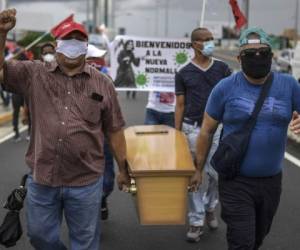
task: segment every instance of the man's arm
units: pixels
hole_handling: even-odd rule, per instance
[[[190,183],[190,187],[191,191],[193,191],[197,190],[202,181],[202,175],[203,169],[205,165],[209,151],[210,150],[214,134],[218,126],[219,122],[211,117],[205,112],[204,117],[199,135],[198,135],[196,147],[196,171],[193,177],[191,178]]]
[[[16,23],[16,10],[14,9],[9,9],[1,12],[0,13],[0,82],[3,83],[4,77],[3,71],[4,59],[5,44],[7,36],[7,33],[12,29],[13,29]]]
[[[181,130],[182,129],[182,125],[184,113],[185,105],[185,96],[183,95],[177,95],[176,98],[175,115],[175,127],[177,130]]]
[[[127,163],[126,158],[126,143],[123,129],[121,129],[114,132],[110,132],[107,134],[109,141],[110,147],[119,167],[118,184],[120,190],[124,190],[124,186],[130,187],[130,180]]]
[[[206,113],[204,115],[204,119],[201,127],[200,134],[198,135],[196,147],[196,161],[197,167],[196,165],[197,170],[202,172],[209,152],[210,150],[214,134],[219,124],[219,122],[211,117]]]

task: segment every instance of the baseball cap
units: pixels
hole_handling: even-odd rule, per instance
[[[51,47],[55,48],[56,46],[54,42],[50,41],[46,41],[46,42],[40,44],[39,47],[41,50],[45,47],[51,46]]]
[[[75,22],[69,22],[62,25],[62,26],[58,28],[57,33],[55,38],[63,38],[72,32],[77,31],[81,32],[84,36],[88,38],[88,34],[83,25]]]
[[[105,55],[107,51],[105,50],[100,49],[95,46],[91,44],[88,45],[88,50],[86,56],[86,58],[90,58],[92,57],[96,58],[100,58],[104,56]]]
[[[268,35],[263,29],[256,27],[249,27],[251,28],[244,29],[241,33],[239,41],[239,45],[240,47],[248,44],[264,44],[270,46],[268,47],[272,47],[272,46],[270,42],[270,39]],[[256,34],[260,37],[258,38],[250,38],[250,39],[247,37],[251,34]]]

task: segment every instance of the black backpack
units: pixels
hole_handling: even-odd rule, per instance
[[[231,133],[221,140],[217,149],[211,160],[211,164],[221,178],[232,179],[236,177],[239,173],[242,162],[247,150],[251,134],[256,122],[258,114],[260,111],[266,97],[272,84],[273,80],[273,74],[271,72],[262,88],[260,95],[255,105],[255,107],[249,119],[242,128],[236,131]]]

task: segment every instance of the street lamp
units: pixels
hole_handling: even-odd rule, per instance
[[[160,10],[164,11],[165,13],[165,17],[164,15],[165,20],[164,27],[164,32],[165,36],[168,36],[169,30],[169,12],[170,0],[165,0],[165,4],[162,4],[161,0],[156,0],[155,3],[155,22],[154,33],[156,37],[158,36],[159,32],[159,25]]]
[[[159,0],[156,0],[155,16],[155,36],[158,37],[158,23],[159,13],[159,9],[160,5],[159,4]]]
[[[7,0],[1,0],[1,10],[3,10],[7,8]]]
[[[165,13],[165,35],[167,38],[168,34],[169,30],[168,31],[169,21],[169,0],[166,0]]]
[[[299,19],[299,0],[296,0],[296,5],[295,12],[296,10],[295,17],[295,46],[297,45],[298,35],[298,27],[299,23],[298,25]]]
[[[249,8],[250,10],[250,5],[249,0],[245,0],[245,12],[247,23],[246,21],[245,28],[248,28],[249,26],[249,18],[250,17],[249,10],[250,12]]]
[[[204,21],[206,6],[206,0],[203,0],[202,8],[200,22],[200,27],[204,27]]]

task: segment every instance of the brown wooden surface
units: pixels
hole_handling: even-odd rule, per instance
[[[191,154],[189,150],[187,141],[183,133],[167,126],[161,125],[156,125],[152,126],[136,126],[130,127],[125,130],[125,134],[127,146],[127,159],[133,176],[138,176],[146,174],[147,176],[152,175],[157,175],[167,174],[168,176],[173,175],[192,175],[195,170]]]
[[[138,186],[137,196],[137,200],[139,215],[139,220],[142,225],[181,225],[185,224],[186,213],[187,207],[187,187],[189,179],[186,175],[185,177],[140,177],[136,178],[137,188]]]

